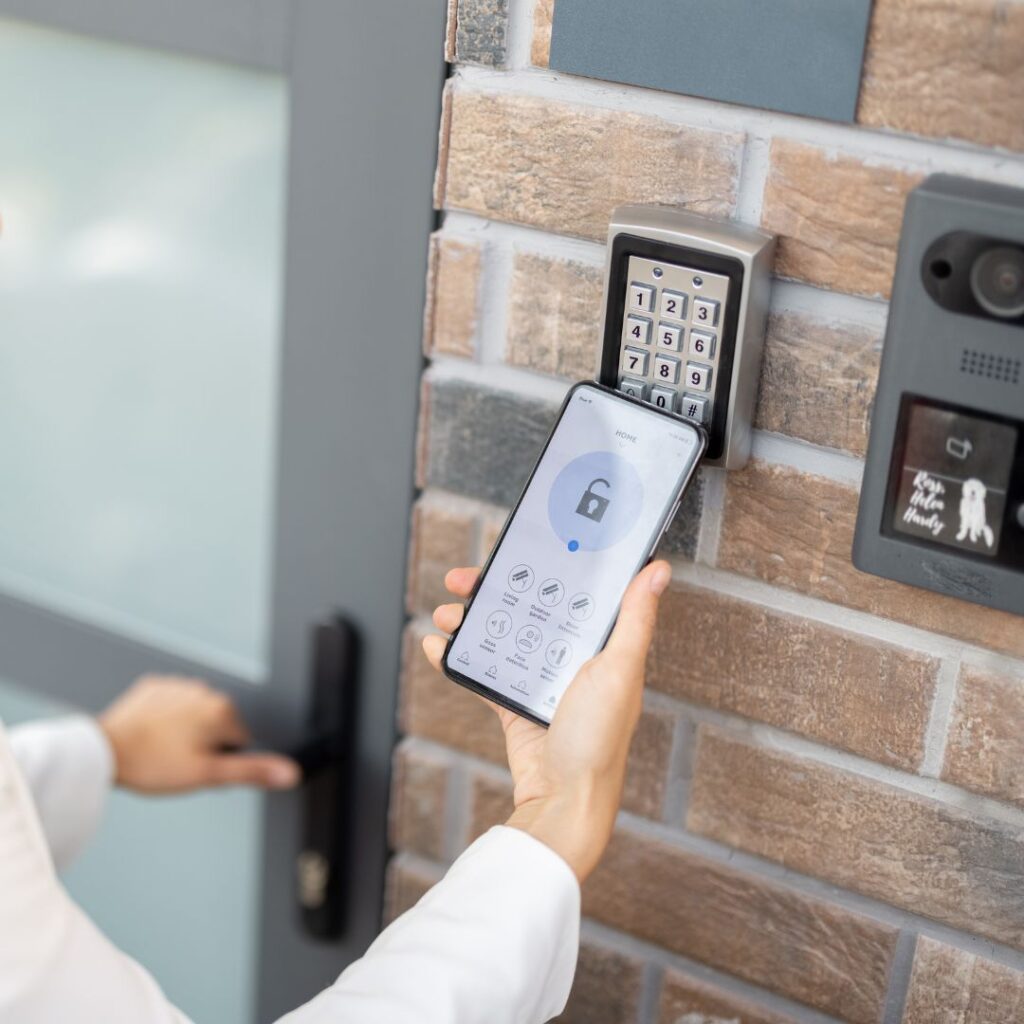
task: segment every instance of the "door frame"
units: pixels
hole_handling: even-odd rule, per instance
[[[0,15],[91,36],[284,73],[289,81],[289,138],[284,303],[280,356],[269,679],[259,687],[190,660],[11,597],[0,595],[0,675],[93,711],[103,706],[134,676],[149,669],[203,675],[235,695],[263,745],[286,748],[304,738],[310,672],[309,636],[313,626],[340,611],[356,625],[361,645],[348,927],[338,943],[315,942],[302,933],[295,901],[294,865],[300,842],[300,797],[277,794],[264,800],[257,1009],[259,1021],[274,1019],[334,980],[345,964],[361,955],[380,929],[387,854],[387,810],[399,672],[419,385],[424,360],[420,343],[429,235],[436,222],[431,200],[444,76],[443,37],[447,0],[373,0],[372,4],[324,0],[32,0],[0,0]]]

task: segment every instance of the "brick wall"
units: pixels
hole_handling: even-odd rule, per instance
[[[876,0],[857,126],[842,126],[566,76],[546,70],[552,0],[452,0],[448,44],[453,70],[445,98],[436,198],[444,223],[433,241],[418,475],[422,493],[413,512],[406,649],[393,803],[389,914],[413,903],[474,836],[509,814],[509,784],[497,722],[479,701],[432,673],[418,650],[447,567],[481,560],[519,489],[569,380],[594,374],[604,237],[611,207],[624,201],[668,203],[765,226],[781,236],[752,463],[742,472],[704,471],[665,547],[676,569],[651,660],[645,712],[632,753],[623,811],[609,854],[584,892],[584,949],[567,1020],[595,1024],[650,1022],[1001,1024],[1024,1020],[1024,620],[858,573],[850,563],[852,530],[903,202],[908,190],[933,169],[1022,185],[1024,175],[1024,4],[1016,0]]]

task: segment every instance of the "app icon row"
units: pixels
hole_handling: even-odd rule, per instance
[[[566,589],[562,581],[552,577],[543,581],[538,588],[537,597],[543,605],[553,608],[561,604],[565,597]],[[517,593],[525,593],[533,588],[535,580],[535,574],[532,568],[525,564],[518,564],[511,571],[508,578],[509,588]],[[588,594],[581,592],[573,596],[569,602],[569,614],[577,621],[585,621],[590,618],[594,610],[594,599]]]

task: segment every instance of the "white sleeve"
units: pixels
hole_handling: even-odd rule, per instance
[[[0,1021],[21,1024],[52,1024],[57,1021],[73,1021],[77,1024],[187,1024],[186,1018],[170,1004],[145,970],[115,948],[71,901],[56,878],[43,833],[28,791],[0,723]]]
[[[31,723],[14,728],[10,731],[10,747],[27,784],[54,861],[59,869],[66,867],[91,839],[101,818],[114,773],[113,755],[105,736],[94,719],[83,715]]]
[[[570,868],[557,854],[521,830],[497,826],[474,843],[420,902],[383,932],[362,958],[349,966],[332,987],[281,1020],[279,1024],[538,1024],[563,1011],[574,976],[579,940],[580,895],[578,883]]]

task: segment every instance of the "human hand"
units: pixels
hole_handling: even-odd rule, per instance
[[[97,719],[115,755],[117,784],[141,793],[165,794],[226,785],[247,785],[270,789],[286,789],[298,784],[301,770],[290,758],[274,753],[241,753],[229,748],[244,747],[251,738],[231,698],[199,680],[168,676],[149,675],[141,677]]]
[[[505,735],[508,758],[514,784],[514,813],[506,824],[525,830],[563,856],[582,883],[599,861],[610,839],[620,802],[630,743],[641,713],[645,663],[654,630],[659,600],[672,577],[669,564],[660,560],[646,567],[626,589],[617,623],[603,651],[582,666],[562,698],[548,730],[488,701],[497,713]],[[447,589],[459,598],[468,598],[479,574],[479,569],[453,569],[445,579]],[[463,621],[463,604],[445,604],[435,610],[434,621],[438,628],[450,634]],[[447,640],[433,634],[423,640],[424,653],[439,670]]]

